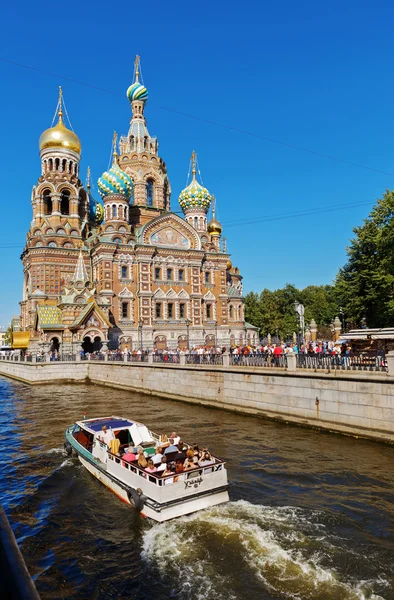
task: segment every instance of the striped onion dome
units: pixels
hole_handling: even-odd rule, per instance
[[[133,181],[119,166],[115,161],[110,170],[104,173],[98,180],[98,184],[99,192],[103,198],[112,194],[118,194],[126,196],[128,199],[131,195],[133,190]]]
[[[148,92],[144,85],[137,81],[136,81],[128,88],[126,93],[128,98],[131,103],[136,100],[146,102],[148,98]]]

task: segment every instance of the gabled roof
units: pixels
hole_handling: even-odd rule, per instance
[[[94,310],[107,325],[108,327],[112,327],[112,325],[108,319],[103,311],[98,306],[95,301],[87,303],[89,304],[84,308],[69,328],[72,329],[80,326],[84,321]]]

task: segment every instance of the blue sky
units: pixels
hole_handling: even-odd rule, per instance
[[[126,134],[131,110],[124,94],[132,78],[135,53],[141,54],[144,81],[150,92],[146,112],[150,134],[159,136],[159,150],[168,167],[172,190],[172,210],[179,211],[177,196],[185,185],[191,149],[197,151],[204,184],[216,196],[218,212],[234,262],[244,275],[245,291],[280,287],[289,281],[301,288],[310,284],[330,283],[346,258],[345,250],[355,225],[360,224],[385,188],[393,188],[394,172],[394,43],[394,5],[386,1],[278,2],[163,2],[107,4],[99,1],[59,4],[43,1],[38,4],[24,1],[3,7],[4,26],[0,42],[2,59],[34,67],[37,71],[0,60],[1,110],[2,220],[0,250],[2,281],[0,301],[0,325],[6,325],[19,308],[23,276],[19,259],[31,217],[31,189],[41,173],[37,142],[42,131],[50,125],[56,105],[58,85],[62,85],[70,119],[83,144],[82,173],[90,164],[94,181],[107,168],[113,129]],[[386,175],[290,147],[296,146],[382,171]],[[289,218],[276,217],[309,210],[315,213]],[[80,85],[47,72],[87,84]],[[324,211],[339,206],[344,210]]]

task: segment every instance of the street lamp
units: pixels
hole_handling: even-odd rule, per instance
[[[304,314],[305,310],[303,305],[296,300],[293,305],[296,315],[297,337],[297,341],[298,349],[304,342]]]
[[[141,352],[143,352],[143,338],[142,334],[143,326],[143,320],[141,317],[139,320],[138,330],[139,328],[140,344]]]
[[[189,329],[191,322],[188,318],[186,318],[185,323],[187,330],[187,348],[189,351],[190,347]]]
[[[345,329],[345,328],[344,311],[342,307],[341,305],[339,308],[340,316],[341,314],[342,328],[342,333],[344,333]]]

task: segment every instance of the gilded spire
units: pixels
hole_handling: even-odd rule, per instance
[[[86,268],[83,257],[82,248],[83,247],[80,247],[80,251],[75,271],[74,273],[73,282],[81,282],[85,283],[89,280]]]
[[[137,53],[134,63],[135,71],[135,82],[139,83],[139,69],[140,61],[140,57]]]
[[[212,220],[215,220],[215,208],[216,200],[214,195],[212,195],[212,205],[211,203],[212,209]]]
[[[59,86],[59,91],[58,110],[58,118],[59,122],[63,123],[63,95],[62,88],[63,87]]]
[[[90,191],[91,185],[91,171],[90,166],[88,166],[87,171],[87,187],[88,191]]]
[[[118,163],[117,144],[117,139],[118,135],[116,131],[114,131],[113,138],[113,164]]]
[[[195,180],[196,178],[196,169],[197,155],[193,149],[191,157],[192,169],[192,179]]]

